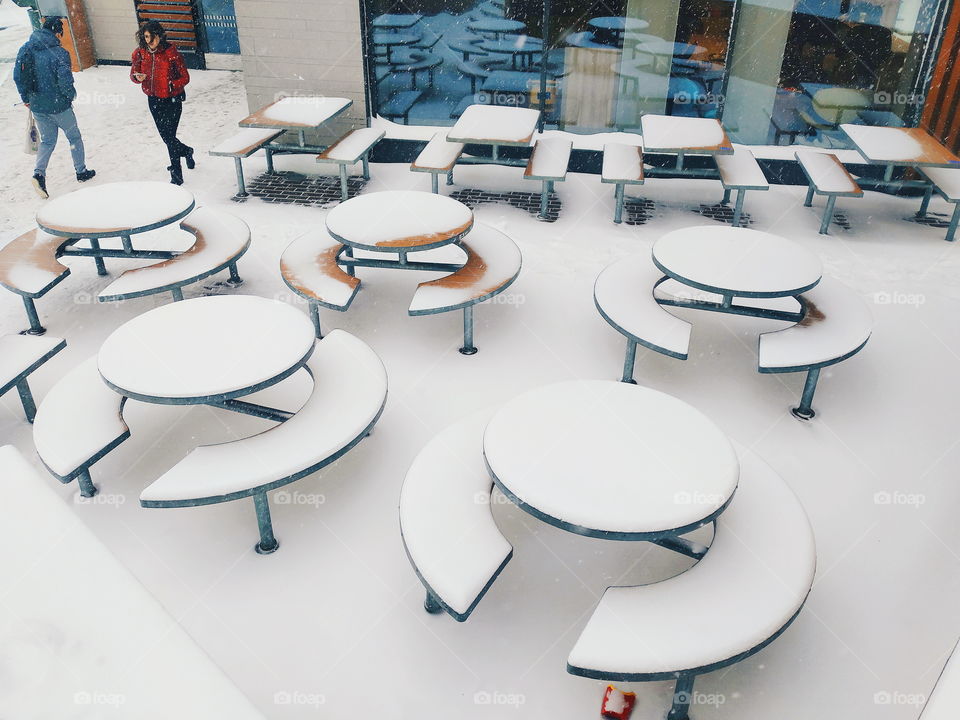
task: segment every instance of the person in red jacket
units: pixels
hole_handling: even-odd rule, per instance
[[[188,169],[193,169],[195,165],[192,148],[183,143],[176,137],[185,97],[184,87],[189,83],[190,77],[181,54],[166,38],[165,30],[159,22],[151,20],[141,24],[136,34],[139,47],[133,52],[130,75],[132,81],[141,85],[142,90],[148,97],[148,106],[162,140],[167,147],[170,163],[171,182],[178,185],[184,184],[180,159],[185,158]]]

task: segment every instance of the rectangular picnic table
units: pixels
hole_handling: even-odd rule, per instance
[[[492,157],[461,156],[457,162],[463,164],[498,164],[512,166],[526,166],[526,159],[499,158],[499,150],[500,146],[525,147],[530,146],[540,118],[540,111],[533,109],[502,106],[471,105],[464,112],[456,124],[448,131],[447,140],[451,142],[480,145],[489,145],[492,149]]]
[[[319,130],[327,123],[347,110],[352,104],[352,100],[337,97],[315,96],[292,96],[282,98],[261,108],[239,122],[240,128],[258,128],[297,132],[298,144],[292,144],[273,141],[264,146],[267,154],[268,171],[273,173],[272,162],[272,154],[277,152],[298,153],[320,153],[327,147],[306,145],[305,131],[310,130]]]
[[[717,119],[684,117],[648,114],[641,117],[644,152],[648,154],[665,154],[677,156],[675,166],[671,172],[696,177],[705,177],[702,171],[686,169],[682,166],[686,154],[717,156],[732,154],[734,149],[721,123]],[[647,171],[650,176],[663,173],[661,168],[651,168]],[[716,178],[711,172],[707,177]]]

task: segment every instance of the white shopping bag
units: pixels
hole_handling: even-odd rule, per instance
[[[25,147],[25,152],[29,154],[36,154],[38,151],[39,139],[40,141],[39,132],[34,117],[31,111],[28,111],[27,129]]]

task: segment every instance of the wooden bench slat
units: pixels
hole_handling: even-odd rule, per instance
[[[817,194],[860,197],[864,194],[853,177],[833,153],[824,153],[810,150],[795,152],[795,156],[808,179],[814,185]]]
[[[616,143],[605,143],[603,149],[603,156],[601,178],[601,182],[605,183],[628,184],[644,184],[643,152],[642,147],[638,146]]]
[[[769,184],[759,164],[751,151],[742,145],[734,145],[734,153],[729,155],[718,155],[714,157],[724,189],[761,190],[769,190]]]
[[[273,129],[249,128],[242,128],[236,134],[221,142],[209,151],[209,155],[246,158],[253,154],[265,145],[280,135],[284,131]]]
[[[527,179],[538,180],[561,181],[565,179],[572,149],[572,141],[555,138],[542,138],[536,141],[530,158],[525,169],[523,177]]]
[[[434,135],[410,166],[410,171],[443,173],[448,172],[453,168],[465,149],[464,143],[456,143],[447,140],[447,133],[443,131]]]
[[[385,131],[372,128],[359,128],[351,131],[337,140],[325,150],[316,157],[317,161],[327,161],[351,164],[358,162],[372,147],[384,137]]]
[[[70,273],[69,268],[57,260],[57,252],[62,245],[68,242],[67,238],[49,234],[37,228],[29,231],[14,239],[0,250],[0,285],[18,294],[33,298],[41,296]]]
[[[283,280],[296,294],[330,309],[344,311],[350,306],[359,289],[361,282],[359,278],[349,275],[337,264],[336,259],[343,246],[328,234],[324,228],[303,235],[288,246],[283,252],[280,263]]]
[[[935,186],[939,194],[946,200],[952,203],[956,203],[960,202],[960,169],[941,167],[927,167],[921,166],[916,168],[925,178]]]
[[[6,393],[22,379],[38,368],[54,355],[66,347],[66,340],[51,336],[38,337],[26,335],[13,334],[0,336],[0,395]]]

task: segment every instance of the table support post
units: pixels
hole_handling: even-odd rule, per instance
[[[370,179],[369,158],[367,154],[362,157],[362,175],[365,180],[369,181]]]
[[[34,399],[26,377],[18,381],[16,385],[27,421],[33,423],[36,412],[36,407]]]
[[[454,184],[454,178],[453,176],[454,168],[452,165],[451,167],[447,174],[447,179],[446,183],[448,186]]]
[[[886,166],[884,177],[884,181],[888,183],[892,181],[892,177],[894,169],[894,164],[890,164]]]
[[[103,258],[96,255],[94,255],[94,260],[98,275],[103,276],[107,275],[107,272]],[[99,239],[90,239],[91,250],[95,252],[100,250]]]
[[[676,168],[675,168],[678,172],[683,170],[684,154],[682,151],[678,153],[676,163]]]
[[[921,218],[926,216],[933,191],[933,185],[931,185],[926,188],[921,205],[915,217]]]
[[[477,349],[474,345],[473,333],[474,329],[473,314],[473,305],[464,308],[464,338],[463,345],[458,351],[464,355],[472,355],[477,353]]]
[[[625,185],[622,183],[617,183],[615,187],[615,201],[614,222],[618,224],[622,222],[622,217],[624,202]]]
[[[90,474],[89,467],[84,467],[78,475],[77,478],[81,496],[85,498],[89,498],[93,497],[97,494],[98,489],[93,483]]]
[[[438,173],[431,173],[431,191],[435,194],[439,194]]]
[[[255,547],[255,551],[259,554],[270,554],[278,549],[279,544],[274,535],[273,530],[268,500],[265,493],[258,493],[253,496],[260,535],[260,541]]]
[[[434,596],[427,590],[424,604],[424,608],[427,613],[433,614],[437,614],[442,611],[442,607]]]
[[[269,148],[265,148],[266,161],[267,171],[268,174],[273,174],[275,173],[273,161],[273,151]]]
[[[243,280],[239,275],[238,268],[235,261],[228,266],[230,278],[225,282],[232,287],[238,287],[243,284]]]
[[[305,140],[305,131],[302,129],[298,129],[298,142],[301,148],[306,145]]]
[[[550,189],[550,182],[546,180],[542,181],[542,186],[539,215],[540,219],[546,219],[547,213],[548,200]]]
[[[129,254],[133,252],[132,240],[129,235],[122,235],[121,237],[122,245],[124,252]]]
[[[744,197],[746,190],[742,189],[738,189],[737,192],[735,207],[732,220],[732,227],[740,227],[742,211],[744,201]]]
[[[812,402],[819,376],[820,368],[809,368],[803,391],[800,404],[797,408],[792,408],[791,413],[797,418],[803,420],[809,420],[815,416],[815,412],[812,408]]]
[[[238,191],[235,197],[248,197],[249,195],[246,190],[245,185],[243,171],[242,162],[240,157],[234,157]]]
[[[667,720],[688,720],[689,716],[689,707],[692,697],[692,693],[695,676],[688,673],[683,673],[678,676],[676,684],[671,708],[667,716]]]
[[[958,223],[960,223],[960,203],[954,204],[954,209],[945,238],[946,241],[950,242],[954,241],[956,232],[958,227]]]
[[[733,295],[723,295],[722,297],[721,308],[728,309],[732,307]]]
[[[725,205],[729,204],[730,198],[730,189],[724,189],[724,193],[722,199],[720,203],[721,205]]]
[[[637,342],[631,338],[627,338],[627,343],[622,377],[621,382],[635,385],[637,381],[633,380],[635,362],[636,356]]]
[[[341,201],[346,201],[348,197],[347,172],[345,163],[340,163],[339,166],[340,171]]]
[[[804,207],[811,207],[815,189],[812,183],[808,188],[806,196],[804,203]]]
[[[323,339],[319,308],[319,303],[313,302],[309,303],[311,319],[314,325],[316,339]]]
[[[495,163],[499,158],[498,153],[499,149],[498,145],[495,144],[491,146],[492,148],[492,159]]]
[[[819,234],[828,234],[828,229],[833,217],[834,208],[836,200],[836,195],[831,195],[828,199],[820,227]]]
[[[31,327],[20,334],[39,336],[44,334],[47,330],[40,323],[33,297],[22,296],[23,301],[30,326]]]
[[[172,288],[171,292],[174,302],[182,301],[184,299],[183,292],[181,287]]]
[[[346,268],[347,274],[353,277],[357,276],[356,275],[356,270],[354,264],[348,264]],[[346,257],[350,258],[354,258],[353,248],[349,246],[345,246],[344,253],[343,253]]]

